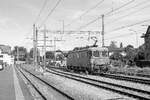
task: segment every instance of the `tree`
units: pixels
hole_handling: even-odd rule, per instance
[[[22,61],[25,61],[27,57],[27,49],[23,47],[15,46],[12,52],[12,53],[15,57],[15,60],[17,60],[17,55],[18,57],[18,59]]]
[[[117,48],[116,41],[111,41],[110,46],[109,47],[113,49],[116,48]]]
[[[118,52],[114,52],[110,57],[110,59],[117,60],[119,60],[120,58],[120,60],[124,57]]]
[[[120,44],[120,48],[123,48],[123,43],[121,42]]]
[[[145,45],[144,44],[142,45],[137,49],[137,53],[135,59],[134,57],[134,61],[140,60],[144,60],[145,58],[145,52],[144,54],[145,50]]]
[[[33,48],[31,48],[29,53],[29,57],[32,58],[33,58]]]
[[[56,60],[60,60],[60,61],[64,60],[64,55],[62,54],[57,54],[56,56]]]
[[[31,48],[29,54],[29,56],[28,56],[30,60],[32,59],[33,61],[33,48]],[[41,60],[39,59],[38,58],[40,58],[40,53],[38,48],[37,50],[37,61]]]
[[[125,47],[126,56],[123,58],[127,60],[126,61],[130,62],[131,66],[132,65],[136,56],[137,52],[135,48],[131,45],[129,45]]]

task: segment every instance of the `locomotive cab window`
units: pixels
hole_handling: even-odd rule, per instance
[[[102,55],[103,57],[107,57],[108,56],[108,52],[106,51],[102,51]]]
[[[100,57],[100,52],[96,50],[97,51],[93,51],[93,56],[96,57]]]

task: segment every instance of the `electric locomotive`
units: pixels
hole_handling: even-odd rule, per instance
[[[108,48],[104,47],[88,47],[90,48],[85,48],[78,50],[71,51],[68,53],[67,60],[67,68],[72,70],[79,71],[84,71],[90,73],[96,73],[94,72],[104,73],[108,71],[108,67],[110,62],[109,59],[108,52]]]

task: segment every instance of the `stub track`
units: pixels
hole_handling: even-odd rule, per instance
[[[27,70],[21,67],[20,67],[16,69],[28,80],[29,83],[35,88],[36,91],[39,93],[43,100],[49,100],[45,95],[44,93],[40,91],[39,88],[36,87],[36,85],[24,74],[24,71],[32,76],[35,78],[40,81],[43,82],[45,84],[56,91],[61,95],[68,99],[67,100],[74,100],[75,99],[67,94],[53,86],[44,80],[33,74],[34,74]],[[65,100],[66,100],[66,99]]]
[[[150,100],[150,91],[143,90],[129,87],[127,86],[119,85],[114,83],[110,83],[94,79],[89,78],[84,76],[79,75],[75,74],[77,75],[70,73],[68,73],[52,69],[47,69],[47,72],[57,75],[71,79],[81,82],[91,85],[96,87],[105,89],[111,91],[116,92],[120,94],[135,98],[141,100]]]
[[[146,79],[142,77],[141,78],[139,77],[134,77],[122,75],[109,74],[105,73],[104,72],[103,77],[105,77],[119,80],[131,81],[132,82],[144,84],[150,85],[150,79]]]

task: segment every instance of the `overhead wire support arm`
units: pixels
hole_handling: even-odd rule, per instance
[[[35,54],[36,42],[35,38],[36,34],[36,28],[34,23],[33,26],[33,64],[35,68]]]

